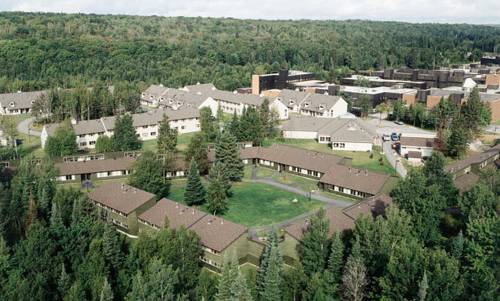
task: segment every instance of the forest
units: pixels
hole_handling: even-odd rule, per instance
[[[429,68],[477,60],[485,52],[491,52],[500,48],[500,27],[457,24],[415,24],[396,22],[380,22],[353,20],[341,21],[275,21],[208,18],[121,16],[5,12],[0,14],[0,92],[25,91],[52,88],[72,88],[83,85],[91,86],[100,81],[107,85],[122,81],[137,84],[162,83],[167,86],[177,87],[198,82],[212,82],[220,89],[232,89],[250,85],[250,74],[273,72],[281,68],[290,68],[315,72],[319,78],[331,81],[337,79],[351,71],[407,66],[414,68]]]

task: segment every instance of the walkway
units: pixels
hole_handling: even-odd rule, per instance
[[[399,176],[405,178],[407,174],[407,170],[406,169],[401,162],[401,160],[399,157],[392,148],[392,141],[386,141],[388,142],[383,142],[383,151],[387,159],[393,168],[395,169]]]
[[[41,132],[36,130],[30,129],[30,127],[33,122],[35,118],[34,117],[30,117],[20,122],[17,126],[17,131],[24,134],[34,136],[40,137],[41,136]]]

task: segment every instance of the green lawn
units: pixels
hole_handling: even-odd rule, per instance
[[[232,188],[233,194],[229,200],[229,210],[222,216],[231,221],[247,226],[260,226],[278,223],[310,211],[320,208],[323,203],[313,200],[309,200],[305,197],[264,184],[247,182],[234,183]],[[183,179],[173,180],[169,198],[175,201],[183,202],[184,187],[186,181]],[[206,206],[202,206],[200,209],[206,211]],[[296,204],[292,201],[297,198]]]
[[[194,131],[193,133],[180,134],[177,138],[177,150],[182,151],[186,150],[191,139],[195,134]],[[157,141],[158,140],[154,139],[152,140],[148,140],[143,142],[142,145],[142,150],[147,151],[156,151],[157,149]]]
[[[336,155],[353,159],[351,163],[353,167],[364,168],[371,171],[390,174],[395,174],[394,170],[387,160],[384,155],[380,154],[382,148],[375,146],[372,152],[373,156],[371,158],[369,152],[363,152],[345,151],[333,150],[326,144],[317,143],[316,140],[308,139],[274,139],[265,141],[265,146],[269,146],[273,144],[282,144],[294,146],[302,148]],[[381,165],[379,161],[381,157],[383,164]]]

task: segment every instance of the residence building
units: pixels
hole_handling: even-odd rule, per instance
[[[88,194],[89,199],[96,207],[101,218],[112,223],[121,231],[130,235],[134,235],[138,233],[139,226],[137,217],[153,206],[156,202],[156,195],[122,183],[110,182],[101,185]]]
[[[320,143],[329,144],[334,149],[350,151],[371,151],[374,143],[378,144],[377,134],[370,129],[364,122],[356,118],[322,118],[298,116],[292,117],[282,125],[282,134],[284,138],[293,139],[315,139]]]
[[[139,226],[139,231],[146,231],[152,228],[156,230],[168,227],[174,229],[179,229],[180,227],[189,228],[205,216],[206,213],[196,209],[196,208],[183,205],[168,199],[162,198],[155,205],[138,216]]]
[[[396,86],[389,87],[385,86],[375,87],[347,86],[340,86],[338,90],[338,95],[349,96],[352,100],[356,101],[364,97],[368,99],[372,105],[374,107],[383,102],[391,102],[400,100],[404,103],[410,105],[416,102],[417,93],[417,89],[409,88],[404,88]]]
[[[95,160],[75,161],[70,161],[55,163],[55,167],[58,172],[57,180],[61,182],[80,181],[116,178],[128,176],[132,172],[133,166],[135,162],[135,158],[129,157],[123,157],[117,158]]]
[[[432,137],[413,137],[404,135],[400,138],[398,150],[401,156],[408,157],[409,152],[412,152],[412,158],[419,153],[421,158],[430,157],[436,145],[436,138]]]
[[[283,89],[276,99],[286,106],[290,111],[305,115],[316,117],[334,118],[342,116],[347,113],[347,102],[342,98],[343,97],[325,94],[320,94],[312,92],[296,91],[295,90]]]
[[[290,87],[290,85],[296,84],[305,81],[315,80],[315,75],[314,73],[295,70],[281,70],[277,73],[265,74],[260,75],[256,74],[252,75],[251,84],[252,90],[252,94],[256,95],[260,95],[262,91],[276,89],[285,89]]]
[[[46,94],[46,91],[42,91],[24,92],[19,91],[15,93],[8,93],[0,94],[0,115],[12,115],[25,114],[30,113],[33,105],[39,98]]]

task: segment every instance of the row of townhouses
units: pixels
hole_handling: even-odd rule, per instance
[[[167,108],[160,108],[143,113],[132,114],[134,128],[139,139],[143,141],[149,140],[157,138],[159,129],[159,123],[167,116],[169,120],[170,127],[175,129],[181,134],[195,132],[200,130],[199,115],[199,110],[194,108],[187,107],[182,109],[174,110]],[[104,135],[109,137],[113,135],[116,118],[114,115],[109,117],[103,117],[99,119],[78,121],[72,120],[71,125],[77,137],[77,142],[79,149],[94,149],[98,137]],[[50,124],[43,127],[41,135],[41,144],[43,148],[48,138],[54,133],[58,126],[57,124]]]
[[[102,218],[115,225],[119,231],[133,237],[139,233],[157,231],[166,227],[173,229],[185,228],[197,234],[200,238],[203,254],[199,259],[207,267],[215,271],[220,271],[226,253],[237,256],[240,264],[249,263],[258,266],[260,256],[264,247],[264,242],[254,235],[251,235],[246,227],[227,220],[223,218],[209,214],[194,207],[189,207],[174,201],[164,198],[158,200],[155,195],[128,185],[114,182],[110,182],[98,187],[93,191],[89,193],[89,200],[94,204]],[[352,229],[356,218],[362,215],[369,217],[374,217],[383,214],[392,201],[387,195],[380,194],[365,199],[354,205],[343,209],[331,207],[326,210],[326,216],[329,221],[329,233]],[[309,219],[305,218],[283,226],[284,234],[281,238],[279,243],[284,259],[285,264],[293,265],[298,262],[297,246],[309,224]]]

